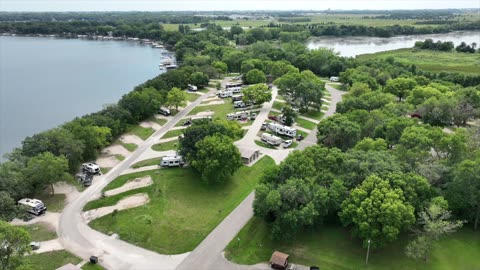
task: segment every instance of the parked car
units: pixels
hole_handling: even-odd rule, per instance
[[[300,141],[304,139],[304,138],[300,133],[297,137],[297,141]]]
[[[191,120],[189,120],[185,121],[182,125],[184,126],[188,126],[192,124]]]
[[[38,250],[40,247],[40,242],[30,242],[30,244],[29,244],[32,250]]]
[[[278,116],[273,115],[269,115],[268,118],[269,120],[278,121]]]
[[[257,115],[256,113],[251,113],[250,118],[250,120],[255,120]]]
[[[264,122],[261,127],[261,130],[264,131],[267,129],[268,125],[268,123]]]
[[[85,172],[93,174],[100,174],[100,168],[96,163],[92,162],[90,162],[82,164],[82,171]]]
[[[287,148],[291,146],[293,142],[292,140],[287,140],[283,142],[283,148]]]
[[[167,108],[162,107],[159,109],[159,113],[163,115],[167,116],[171,115],[171,113],[169,109]]]

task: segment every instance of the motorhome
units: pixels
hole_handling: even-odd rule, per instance
[[[240,87],[232,87],[227,89],[229,90],[227,91],[232,91],[232,93],[241,93],[242,88]]]
[[[238,112],[227,114],[227,120],[247,120],[249,115],[249,113],[245,111],[240,111],[242,112]]]
[[[189,84],[188,85],[188,91],[193,91],[194,92],[198,90],[197,86]]]
[[[47,208],[41,200],[35,199],[24,198],[24,199],[19,200],[18,203],[20,205],[26,206],[28,212],[38,216],[46,212]]]
[[[263,133],[261,136],[261,140],[266,143],[275,146],[279,146],[283,141],[282,139],[274,135],[267,133]]]
[[[176,155],[169,155],[171,156],[167,156],[163,157],[160,163],[160,166],[165,167],[173,167],[182,166],[185,164],[182,156]]]
[[[294,138],[296,135],[297,134],[297,130],[293,128],[276,123],[270,123],[268,127],[269,129],[275,133],[281,135],[285,135]]]
[[[229,90],[231,88],[238,88],[242,89],[241,88],[243,84],[244,83],[238,82],[236,83],[228,83],[225,85],[225,89]]]
[[[100,174],[100,167],[96,164],[92,162],[88,163],[86,163],[82,164],[82,171],[92,174]]]
[[[239,100],[241,101],[235,101],[234,104],[234,108],[245,108],[246,106],[246,105],[243,101]]]
[[[238,94],[240,95],[233,95],[232,98],[232,102],[239,101],[241,101],[243,98],[243,94]]]
[[[231,91],[219,91],[218,94],[219,97],[222,98],[232,97],[233,96],[233,92]]]
[[[174,64],[170,65],[166,65],[165,68],[166,70],[170,70],[178,68],[177,67],[177,65],[172,65]]]
[[[330,81],[333,82],[338,82],[339,81],[339,77],[333,76],[331,78],[330,76]]]

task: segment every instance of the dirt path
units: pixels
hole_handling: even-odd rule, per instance
[[[94,219],[96,219],[106,215],[110,214],[116,210],[120,211],[123,210],[140,206],[145,204],[149,202],[149,198],[147,194],[142,193],[140,194],[136,194],[125,198],[119,201],[116,205],[103,207],[101,208],[91,210],[83,213],[83,218],[87,223]]]
[[[135,135],[131,134],[127,134],[122,136],[121,136],[120,140],[124,143],[132,143],[138,145],[142,143],[144,141],[141,138]]]
[[[144,187],[151,185],[153,182],[151,176],[148,176],[148,175],[141,178],[137,178],[130,180],[122,186],[118,188],[106,191],[105,194],[107,196],[111,196],[122,193],[126,191],[127,191]]]

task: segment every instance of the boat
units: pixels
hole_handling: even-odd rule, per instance
[[[152,46],[154,48],[164,48],[164,46],[159,44]]]

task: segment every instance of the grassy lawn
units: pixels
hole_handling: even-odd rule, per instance
[[[130,179],[147,175],[153,176],[154,185],[136,190],[136,192],[147,192],[151,200],[146,206],[120,211],[113,219],[110,215],[94,220],[90,224],[93,228],[105,233],[114,232],[120,234],[120,239],[162,254],[177,254],[193,250],[254,188],[258,182],[264,170],[274,166],[273,159],[265,157],[251,167],[242,167],[225,184],[207,185],[200,181],[199,177],[189,168],[173,168],[142,172],[121,176],[109,184],[105,189],[112,189],[122,185]],[[150,217],[151,223],[145,221],[146,214]],[[107,204],[115,203],[111,201]]]
[[[273,109],[276,109],[281,111],[282,109],[286,104],[287,103],[275,101],[272,106]]]
[[[439,270],[456,269],[460,270],[479,269],[480,239],[480,233],[468,229],[464,229],[443,239],[435,245],[429,263],[412,261],[406,257],[404,251],[405,246],[408,242],[408,236],[402,236],[399,240],[380,250],[371,250],[368,267],[365,264],[366,249],[362,247],[360,240],[351,240],[349,232],[345,228],[326,225],[314,230],[304,230],[291,242],[273,241],[270,236],[270,226],[260,219],[254,217],[230,243],[226,250],[226,257],[235,262],[242,264],[252,264],[268,261],[273,251],[278,250],[291,255],[289,261],[304,265],[318,265],[322,270],[353,269],[362,269],[377,270],[390,269],[394,270],[413,269],[431,269]]]
[[[187,101],[193,102],[199,98],[200,96],[200,95],[193,93],[191,93],[187,92]]]
[[[367,54],[359,56],[357,58],[366,60],[374,58],[379,58],[384,59],[388,57],[394,57],[395,60],[406,64],[415,64],[420,69],[433,72],[456,72],[480,75],[480,54],[476,53],[474,54],[451,52],[443,52],[427,50],[420,50],[410,49],[403,49],[381,52],[373,54]]]
[[[47,207],[47,211],[54,212],[60,212],[64,207],[66,202],[66,198],[65,194],[54,194],[53,196],[49,193],[44,193],[36,196],[36,199],[38,199],[42,201],[45,205]]]
[[[102,167],[101,166],[100,170],[102,174],[104,174],[108,173],[108,171],[112,168]]]
[[[83,266],[82,267],[81,269],[86,270],[101,270],[105,269],[97,264],[93,264],[89,262],[87,263]]]
[[[163,118],[160,118],[152,117],[147,120],[153,122],[154,122],[160,125],[161,126],[163,126],[166,122],[167,124],[168,120]]]
[[[326,84],[329,86],[337,90],[344,91],[346,91],[345,86],[342,84]]]
[[[322,116],[323,118],[324,113],[320,111],[316,111],[310,110],[308,112],[302,113],[299,115],[304,116],[313,119],[317,120],[321,120]],[[322,107],[323,109],[323,106]]]
[[[57,236],[54,228],[52,228],[49,224],[42,222],[26,226],[21,226],[26,230],[27,230],[31,237],[32,241],[44,241],[51,240],[57,238]]]
[[[211,111],[215,112],[214,113],[213,118],[220,119],[226,119],[225,118],[227,114],[235,111],[231,102],[230,103],[230,99],[226,99],[224,104],[217,104],[213,105],[199,106],[193,109],[188,115],[195,115],[200,112]]]
[[[137,148],[139,146],[133,143],[125,143],[121,142],[120,144],[129,151],[132,152],[136,150]]]
[[[140,161],[131,165],[132,168],[138,168],[147,166],[158,165],[160,163],[161,157],[159,158],[154,158]]]
[[[154,133],[154,129],[147,127],[147,128],[139,126],[135,126],[127,133],[130,133],[136,135],[142,139],[142,140],[146,140],[149,137]]]
[[[175,150],[179,143],[178,139],[172,141],[161,143],[153,145],[152,148],[155,151],[160,151]]]
[[[116,154],[115,157],[117,159],[121,161],[122,161],[126,158],[124,156],[120,154]]]
[[[52,251],[44,253],[38,254],[33,254],[27,257],[30,261],[36,268],[35,269],[47,270],[51,270],[56,269],[68,263],[71,263],[75,265],[81,262],[82,260],[74,255],[64,250],[59,251]]]
[[[199,92],[206,93],[211,90],[207,88],[202,88],[197,90]]]
[[[313,122],[300,118],[296,118],[295,121],[297,125],[303,128],[311,130],[315,129],[317,126],[317,124]]]
[[[175,137],[177,137],[183,134],[184,132],[184,130],[182,129],[178,129],[174,130],[171,130],[165,133],[165,135],[161,138],[163,139]]]

